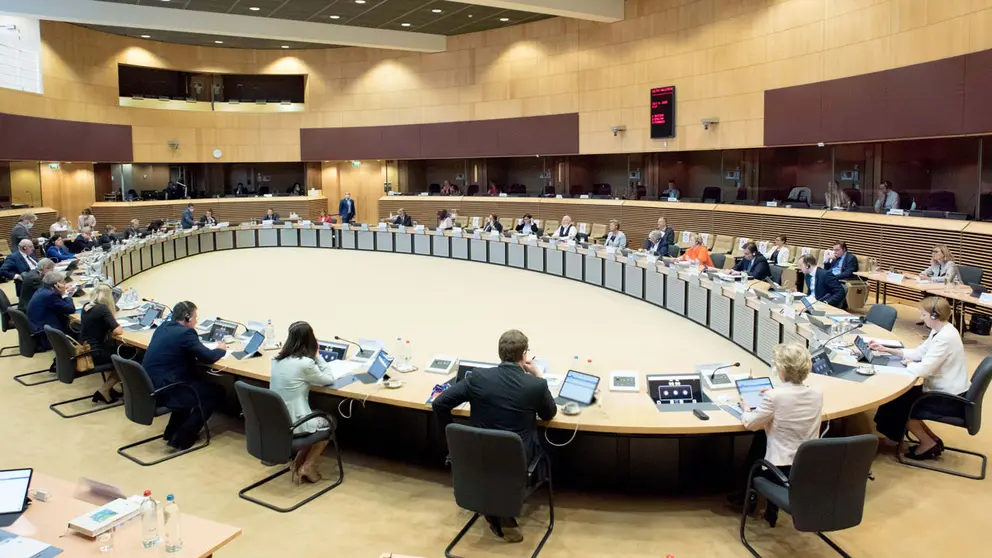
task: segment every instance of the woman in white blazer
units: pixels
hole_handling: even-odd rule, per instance
[[[871,350],[892,354],[903,358],[908,372],[923,379],[923,385],[914,387],[896,399],[879,407],[874,418],[877,431],[894,442],[901,444],[906,428],[921,441],[904,455],[908,458],[917,460],[936,459],[945,447],[942,440],[927,427],[923,420],[959,415],[960,407],[941,399],[927,399],[916,405],[910,418],[910,408],[923,393],[933,391],[964,396],[970,387],[963,345],[960,335],[954,326],[949,323],[952,311],[949,302],[942,297],[930,296],[918,303],[922,319],[931,332],[925,342],[915,349],[900,349],[886,347],[874,342],[868,343]]]
[[[609,222],[610,231],[607,236],[605,242],[605,247],[614,247],[618,249],[625,249],[627,246],[627,240],[625,234],[620,229],[620,224],[618,220],[612,218]]]
[[[310,324],[299,320],[290,326],[287,339],[278,355],[272,360],[270,388],[280,395],[286,404],[291,420],[294,422],[312,413],[308,400],[310,385],[322,386],[332,384],[341,376],[336,376],[329,365],[319,354],[317,341]],[[322,478],[314,465],[328,443],[325,439],[300,450],[290,467],[295,485],[305,481],[316,483]],[[294,436],[304,436],[323,430],[328,430],[331,426],[324,417],[314,417],[294,429]]]
[[[781,266],[785,266],[789,263],[790,251],[786,245],[787,239],[786,234],[781,234],[775,237],[773,244],[768,246],[766,250],[763,254],[769,263]]]

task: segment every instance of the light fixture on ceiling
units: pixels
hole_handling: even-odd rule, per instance
[[[222,44],[225,42],[220,40],[218,40],[213,41],[217,44]]]
[[[471,14],[470,15],[469,13],[468,18],[472,18],[475,16]]]
[[[336,19],[334,20],[340,19],[340,16],[338,15],[332,15],[331,14],[330,19]]]
[[[409,23],[401,23],[401,26],[405,27],[409,27],[412,25]]]
[[[509,20],[509,18],[503,17],[505,18],[500,18],[499,21],[504,22],[508,22]]]
[[[366,2],[366,0],[354,0],[356,4],[365,4]]]
[[[249,7],[249,10],[252,11],[259,11],[262,9],[258,7]]]
[[[441,9],[431,9],[432,13],[441,13],[444,11]]]
[[[148,39],[152,37],[149,35],[141,35],[140,37],[144,39]]]
[[[281,48],[284,49],[288,49],[291,47],[288,45],[282,45]]]

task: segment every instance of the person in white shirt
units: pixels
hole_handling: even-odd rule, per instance
[[[88,208],[83,210],[77,219],[77,229],[81,232],[91,232],[95,231],[96,223],[96,218],[92,214],[91,210]]]
[[[449,230],[453,228],[453,219],[448,211],[443,209],[438,211],[437,216],[437,228],[443,230]]]
[[[898,193],[892,189],[892,183],[887,180],[880,183],[879,188],[879,196],[874,205],[875,212],[883,213],[893,209],[900,209],[900,197]]]
[[[774,238],[774,243],[766,247],[766,250],[763,254],[770,264],[782,266],[788,265],[789,261],[790,251],[786,245],[787,237],[785,234],[779,234]]]
[[[605,247],[614,247],[620,249],[625,249],[627,246],[627,240],[625,234],[620,229],[620,224],[618,220],[613,219],[609,221],[610,231],[607,236],[605,242]]]
[[[923,379],[923,386],[915,386],[894,400],[879,407],[874,420],[878,432],[894,442],[902,443],[907,429],[921,442],[904,454],[908,458],[916,460],[937,459],[945,446],[941,439],[929,429],[923,421],[940,417],[961,415],[960,405],[941,399],[926,399],[915,405],[911,417],[910,409],[924,393],[933,391],[962,396],[968,391],[970,384],[962,341],[958,332],[949,322],[952,311],[947,299],[930,295],[919,303],[920,314],[926,326],[932,330],[925,342],[915,349],[902,349],[886,347],[876,342],[868,343],[871,350],[903,357],[908,372]]]
[[[764,459],[777,467],[787,476],[798,448],[805,442],[819,437],[823,400],[822,392],[817,388],[803,384],[811,370],[811,356],[807,349],[797,344],[780,344],[773,349],[773,371],[777,372],[780,382],[776,387],[763,389],[761,401],[757,408],[745,408],[741,420],[746,429],[755,431],[762,429],[764,436],[756,435],[749,453],[749,462],[755,461],[764,441]],[[765,513],[765,518],[774,528],[779,508],[769,501]],[[778,482],[770,472],[765,476],[774,482]],[[742,401],[742,407],[747,407],[746,403]]]
[[[537,226],[533,221],[531,214],[525,214],[520,222],[515,229],[517,233],[529,235],[532,234],[536,234],[540,231]]]
[[[557,230],[553,233],[552,238],[559,239],[574,239],[577,233],[577,229],[572,223],[571,217],[567,215],[562,217],[561,224]]]
[[[51,225],[50,230],[50,236],[54,236],[56,234],[62,234],[64,238],[71,230],[67,217],[62,216],[55,223]]]
[[[284,400],[292,422],[294,422],[312,413],[308,398],[311,385],[324,386],[332,384],[345,374],[337,375],[319,353],[319,346],[311,326],[307,322],[297,321],[290,326],[287,339],[279,353],[271,362],[270,388]],[[320,480],[321,476],[316,467],[317,460],[328,443],[328,440],[322,440],[300,450],[290,466],[294,484],[300,484],[304,481],[315,483]],[[294,435],[307,435],[330,429],[332,425],[323,417],[315,417],[294,428]]]

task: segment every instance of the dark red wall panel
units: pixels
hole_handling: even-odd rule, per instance
[[[822,136],[821,106],[822,102],[822,92],[820,84],[810,84],[783,89],[771,90],[765,92],[765,145],[775,145],[793,143],[817,143]]]
[[[314,128],[301,130],[301,153],[303,161],[355,159],[396,159],[494,157],[539,155],[560,155],[579,154],[579,122],[577,113],[566,114],[518,118],[409,125],[350,128]]]
[[[882,74],[868,74],[845,80],[834,80],[820,84],[821,94],[821,103],[822,135],[806,143],[815,143],[821,141],[823,137],[841,137],[846,135],[852,141],[866,141],[876,138],[878,131],[886,126],[885,109],[887,94],[885,79]]]
[[[992,130],[992,102],[988,101],[992,93],[992,49],[966,56],[965,83],[965,106],[963,120],[963,131],[968,134],[985,133]]]
[[[132,130],[130,126],[81,122],[14,115],[0,113],[0,160],[31,160],[54,161],[133,162]]]

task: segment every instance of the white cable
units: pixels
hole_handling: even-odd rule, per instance
[[[340,401],[338,407],[338,413],[342,418],[349,419],[353,417],[353,405],[357,398],[345,398]],[[377,388],[365,395],[365,396],[361,401],[362,408],[365,408],[367,402],[370,396],[383,388],[382,384],[379,383]],[[341,407],[345,402],[349,403],[347,415],[345,414]]]
[[[826,427],[820,435],[819,438],[824,438],[827,433],[829,432],[830,428],[830,420],[826,421]]]
[[[570,444],[575,438],[577,434],[580,424],[581,423],[577,422],[574,430],[570,438],[565,442],[561,444],[554,443],[549,439],[548,434],[549,428],[545,428],[545,438],[547,442],[551,445],[555,447],[564,447]]]

